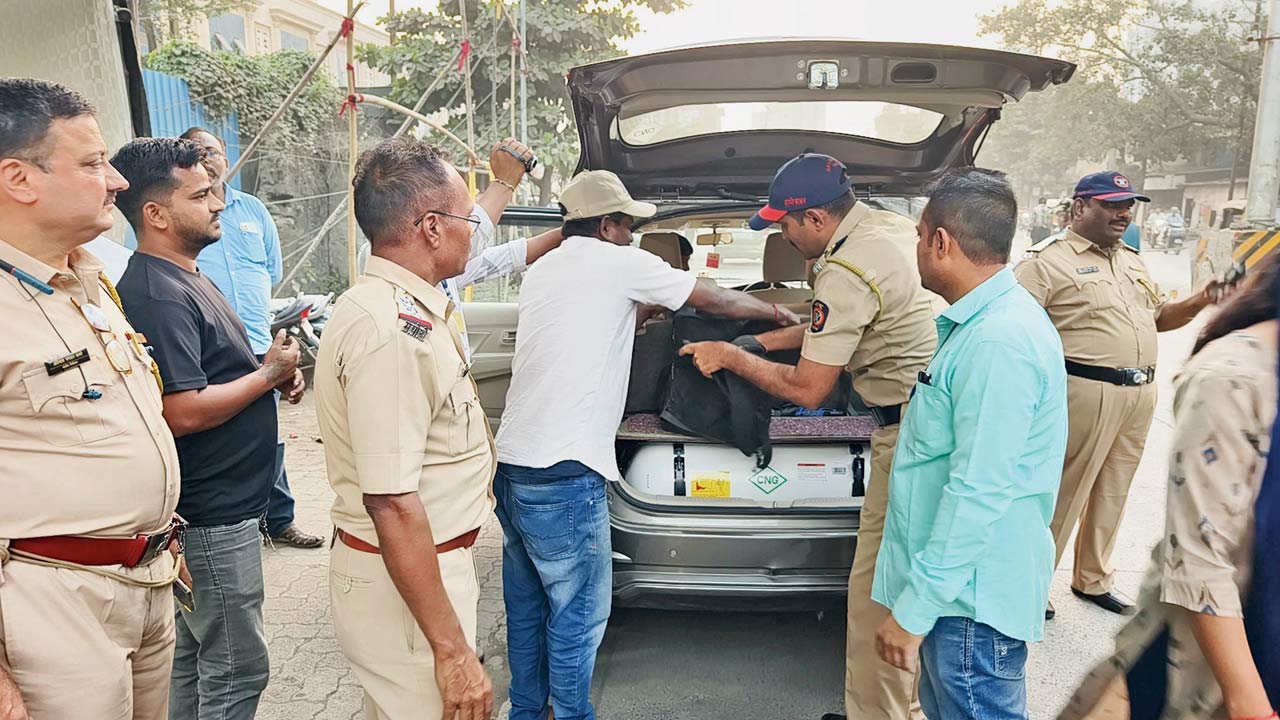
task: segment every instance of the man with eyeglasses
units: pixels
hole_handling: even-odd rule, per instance
[[[458,310],[439,284],[462,274],[470,256],[474,206],[462,177],[438,149],[409,137],[386,140],[360,156],[354,180],[355,217],[373,247],[365,274],[339,298],[328,321],[315,372],[318,419],[335,499],[331,514],[337,532],[330,565],[330,598],[337,640],[364,691],[366,718],[488,718],[492,709],[493,689],[475,651],[479,589],[471,547],[495,506],[489,489],[496,461],[488,426],[453,317]]]

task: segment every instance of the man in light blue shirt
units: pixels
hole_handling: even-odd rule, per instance
[[[1068,429],[1065,363],[1060,337],[1040,305],[1017,282],[1007,265],[1017,219],[1016,196],[1002,173],[966,167],[949,173],[936,181],[918,227],[917,257],[923,285],[952,304],[937,320],[939,346],[930,364],[919,376],[898,440],[890,485],[890,502],[871,596],[892,611],[876,635],[881,659],[907,671],[921,663],[920,701],[929,720],[960,718],[1026,718],[1025,642],[1040,641],[1055,555],[1050,525],[1062,469]]]

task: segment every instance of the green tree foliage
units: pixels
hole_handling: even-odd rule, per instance
[[[259,134],[270,116],[274,113],[314,60],[310,53],[287,50],[252,57],[229,52],[211,52],[189,42],[173,42],[149,54],[145,59],[148,68],[183,78],[189,83],[191,94],[218,118],[236,111],[244,144]],[[294,102],[282,119],[264,141],[264,149],[321,153],[329,148],[337,112],[344,96],[328,73],[319,72]]]
[[[1100,160],[1109,155],[1133,169],[1196,156],[1201,151],[1224,147],[1248,149],[1251,140],[1261,64],[1261,49],[1253,39],[1265,28],[1265,9],[1257,0],[1223,0],[1216,2],[1181,0],[1061,0],[1024,0],[981,19],[983,32],[998,36],[1009,49],[1053,56],[1076,62],[1079,67],[1072,81],[1006,110],[982,156],[983,163],[1008,169],[1025,182],[1060,182],[1064,171],[1069,175],[1077,159]]]
[[[624,55],[616,41],[634,36],[640,29],[634,11],[641,6],[663,14],[684,6],[684,0],[617,0],[606,4],[590,0],[526,0],[528,35],[526,39],[529,141],[549,170],[541,184],[540,202],[546,202],[555,179],[572,172],[578,157],[578,143],[565,86],[565,73],[573,66]],[[434,11],[411,10],[386,17],[383,28],[397,35],[397,42],[389,47],[364,46],[359,53],[363,61],[395,77],[391,98],[407,106],[414,104],[443,68],[453,65],[426,104],[427,113],[444,107],[452,110],[448,127],[465,140],[466,121],[463,112],[463,73],[456,72],[457,55],[463,41],[458,1],[446,0]],[[486,147],[510,134],[510,112],[518,112],[519,80],[514,98],[510,90],[512,30],[506,17],[499,17],[493,0],[465,0],[469,20],[477,150],[483,155]]]

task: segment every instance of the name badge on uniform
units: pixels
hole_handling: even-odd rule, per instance
[[[401,322],[401,331],[413,338],[419,341],[424,341],[429,335],[433,326],[429,321],[407,313],[401,313],[397,316]]]
[[[1085,275],[1086,274],[1091,274],[1100,272],[1099,267],[1095,266],[1090,266],[1086,267],[1078,268],[1076,270],[1077,274]]]
[[[239,231],[262,234],[262,230],[258,223],[249,221],[239,223]]]
[[[54,376],[75,368],[89,361],[90,357],[89,353],[87,349],[80,350],[44,363],[48,376]]]

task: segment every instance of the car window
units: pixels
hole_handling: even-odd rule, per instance
[[[940,113],[909,105],[876,101],[802,101],[798,102],[736,102],[687,105],[664,109],[618,118],[617,133],[627,145],[646,146],[678,139],[728,132],[793,130],[834,133],[859,136],[897,144],[914,144],[930,138],[938,128],[944,116]]]

